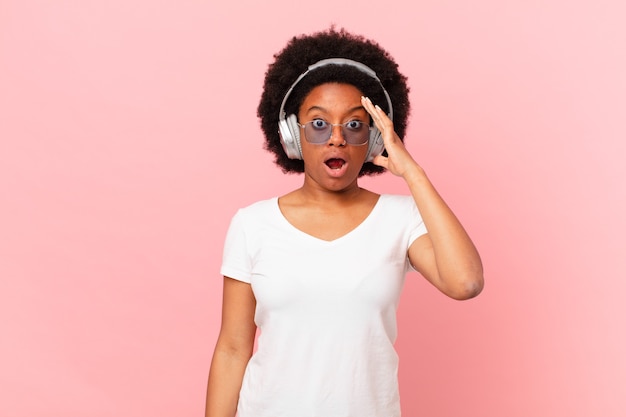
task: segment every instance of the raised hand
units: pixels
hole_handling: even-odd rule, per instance
[[[361,97],[362,104],[371,117],[376,127],[380,130],[388,156],[379,155],[374,158],[373,163],[377,165],[385,168],[395,175],[404,177],[409,172],[419,167],[417,163],[412,157],[394,130],[393,122],[379,106],[373,104],[371,100],[367,97]]]

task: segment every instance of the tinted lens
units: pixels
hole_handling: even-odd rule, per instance
[[[320,144],[325,143],[330,137],[332,133],[332,125],[320,119],[316,119],[309,122],[304,125],[306,139],[311,143]]]
[[[343,124],[342,133],[347,143],[354,145],[360,145],[364,144],[368,141],[369,137],[369,126],[365,123],[355,120]]]
[[[306,139],[308,142],[316,144],[322,144],[328,141],[332,134],[332,130],[334,126],[341,126],[342,133],[343,137],[348,144],[355,145],[362,145],[368,142],[369,136],[369,125],[365,123],[356,120],[350,121],[344,124],[334,125],[326,122],[320,119],[317,119],[312,121],[308,122],[303,125]]]

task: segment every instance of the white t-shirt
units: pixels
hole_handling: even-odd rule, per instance
[[[400,417],[400,409],[397,379],[398,358],[393,345],[396,339],[396,311],[405,275],[410,267],[406,253],[412,242],[427,231],[411,196],[381,195],[369,216],[352,231],[334,241],[325,241],[304,233],[289,223],[280,212],[277,198],[261,201],[238,211],[233,218],[226,238],[221,272],[224,276],[250,283],[256,299],[255,323],[260,330],[257,349],[246,368],[238,405],[238,417]]]

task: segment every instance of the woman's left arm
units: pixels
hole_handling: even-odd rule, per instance
[[[428,233],[415,240],[408,250],[408,257],[413,266],[430,282],[446,295],[459,300],[472,298],[480,293],[484,284],[482,264],[477,250],[463,227],[452,211],[438,193],[423,170],[412,157],[394,131],[393,123],[378,106],[374,106],[368,98],[363,98],[362,103],[381,132],[388,156],[380,155],[374,158],[374,163],[387,169],[395,175],[404,178],[416,203],[427,229]]]

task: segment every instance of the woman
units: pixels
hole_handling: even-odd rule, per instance
[[[405,273],[413,268],[445,294],[458,300],[477,296],[483,288],[482,264],[473,243],[403,143],[409,109],[407,84],[393,59],[375,42],[341,31],[332,30],[293,38],[269,67],[258,112],[266,139],[266,148],[275,154],[276,162],[285,172],[302,172],[304,176],[302,187],[278,198],[258,202],[237,212],[232,220],[226,240],[222,268],[224,283],[222,324],[209,375],[206,412],[207,417],[279,417],[394,417],[400,415],[397,375],[397,356],[393,346],[396,336],[396,311]],[[387,171],[404,178],[411,196],[379,195],[359,187],[358,177]],[[257,326],[260,331],[257,351],[252,355]]]

